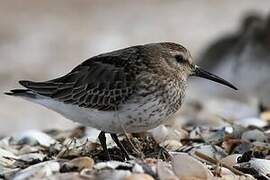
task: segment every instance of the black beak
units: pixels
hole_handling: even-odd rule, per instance
[[[237,90],[237,88],[233,85],[227,81],[219,77],[204,70],[197,66],[195,66],[195,69],[193,74],[192,75],[192,76],[196,76],[208,79],[216,82],[227,86],[233,89]]]

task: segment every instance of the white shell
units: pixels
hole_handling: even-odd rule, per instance
[[[46,134],[42,132],[35,130],[30,130],[28,131],[27,131],[14,135],[14,140],[18,142],[19,143],[23,141],[30,143],[30,145],[34,145],[38,143],[39,144],[43,146],[48,147],[53,144],[57,142],[52,138]]]
[[[237,160],[240,156],[241,158],[241,154],[234,154],[227,156],[224,158],[220,160],[222,161],[219,161],[226,165],[232,167],[236,164],[237,164]]]
[[[185,153],[178,153],[173,156],[172,163],[173,170],[177,177],[181,179],[190,179],[194,178],[206,180],[212,177],[212,176],[211,172],[207,169],[206,165],[205,165],[196,159],[189,155]]]
[[[163,125],[161,125],[156,128],[152,129],[150,132],[157,143],[161,143],[167,140],[175,140],[180,142],[180,140],[187,137],[188,135],[188,133],[186,131],[182,130],[178,130],[171,127],[167,127]]]
[[[168,162],[164,162],[160,160],[159,160],[157,164],[157,173],[160,180],[178,180],[178,178],[173,171],[172,168],[171,164],[167,163]]]
[[[165,140],[164,142],[160,143],[160,146],[164,147],[165,148],[167,149],[165,150],[171,151],[175,151],[179,149],[179,148],[183,146],[181,142],[176,140]]]
[[[241,163],[237,164],[238,167],[249,168],[255,169],[258,173],[259,174],[264,176],[269,177],[270,173],[270,160],[262,159],[252,158],[254,159],[252,159],[248,162]]]
[[[255,117],[250,117],[248,118],[244,118],[236,121],[236,123],[242,126],[246,127],[250,126],[263,127],[267,125],[267,122]]]
[[[113,169],[118,168],[116,167],[121,166],[132,167],[132,165],[128,163],[116,161],[108,161],[106,162],[101,162],[94,165],[94,168],[97,169],[102,169],[106,168]]]
[[[30,162],[36,160],[41,161],[39,162],[43,161],[46,156],[45,154],[39,153],[30,153],[28,154],[21,155],[17,158],[19,159],[26,162]]]
[[[132,174],[123,178],[122,180],[154,180],[154,178],[147,174],[143,173],[139,173],[135,174]]]
[[[40,179],[51,175],[54,173],[59,172],[60,168],[60,164],[58,162],[54,161],[46,161],[48,162],[44,162],[37,164],[36,164],[25,169],[17,173],[13,179],[14,180],[22,180],[31,178],[36,179]]]
[[[204,145],[197,147],[193,149],[192,149],[190,153],[195,157],[201,159],[195,155],[196,150],[197,151],[202,153],[214,159],[220,160],[221,159],[225,157],[226,155],[225,151],[221,148],[218,146],[207,145]]]
[[[87,169],[91,169],[92,168],[94,164],[94,160],[92,158],[88,157],[78,157],[74,159],[72,159],[72,160],[65,163],[64,162],[64,166],[66,166],[66,168],[71,169],[75,168],[79,170],[77,171],[80,171],[87,168]]]
[[[12,166],[12,165],[15,161],[16,158],[17,160],[17,156],[15,156],[12,152],[6,151],[8,150],[2,149],[0,147],[0,167],[3,166],[8,167]]]

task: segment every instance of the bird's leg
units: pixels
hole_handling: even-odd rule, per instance
[[[119,140],[116,134],[110,133],[112,134],[110,134],[112,138],[117,145],[119,147],[121,151],[124,155],[127,160],[130,160],[128,153],[122,144]]]
[[[106,141],[105,131],[104,133],[102,130],[98,136],[100,142],[104,152],[105,152],[106,156],[107,156],[108,160],[111,160],[111,158],[108,151]]]

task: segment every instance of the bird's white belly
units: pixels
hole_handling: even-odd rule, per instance
[[[79,123],[83,125],[92,127],[96,128],[105,132],[114,133],[121,133],[125,131],[130,133],[133,132],[142,132],[153,128],[161,124],[165,120],[168,115],[166,110],[162,104],[157,100],[152,99],[152,101],[140,103],[127,103],[121,108],[117,111],[100,111],[95,109],[87,108],[83,108],[75,105],[67,104],[62,102],[56,101],[50,98],[43,98],[45,97],[32,100],[36,103],[40,104],[61,114],[65,117],[71,120]]]

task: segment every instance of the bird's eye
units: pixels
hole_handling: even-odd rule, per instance
[[[186,61],[182,55],[176,55],[175,58],[178,63],[185,63]]]

